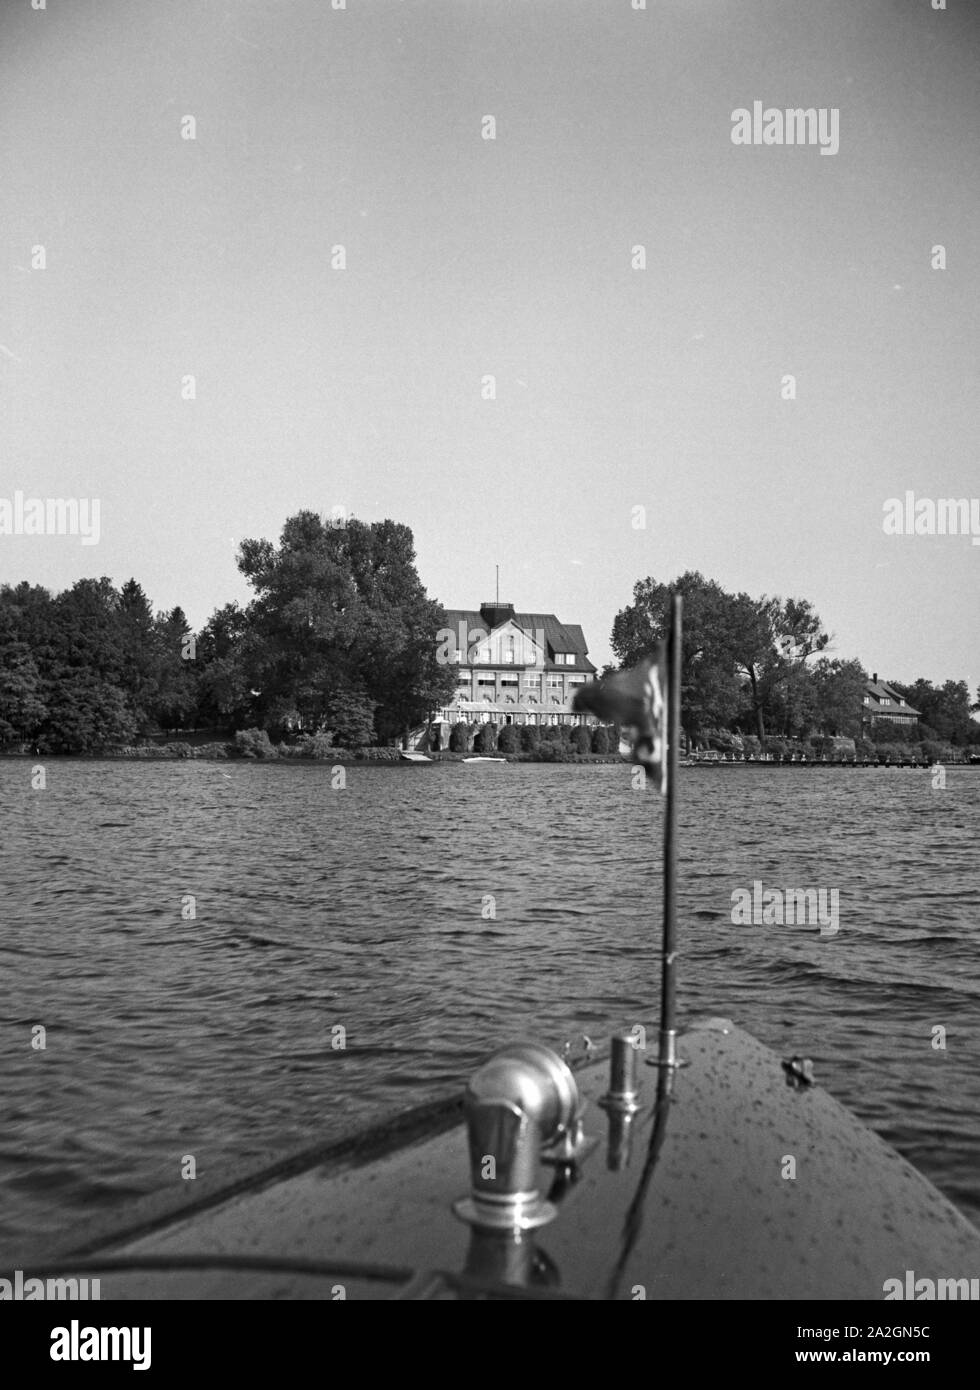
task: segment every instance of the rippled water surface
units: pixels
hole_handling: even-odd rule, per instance
[[[132,1196],[179,1186],[181,1155],[194,1154],[201,1174],[344,1132],[381,1114],[457,1090],[474,1064],[496,1043],[527,1033],[549,1043],[656,1019],[662,805],[655,795],[632,791],[626,766],[468,765],[348,767],[345,789],[334,788],[329,764],[48,762],[46,790],[32,791],[27,761],[0,762],[2,899],[0,903],[0,1236],[8,1246],[56,1236],[87,1215],[124,1212]],[[777,1050],[812,1055],[818,1080],[883,1134],[976,1221],[980,1220],[980,987],[978,981],[980,772],[949,770],[944,791],[924,772],[714,768],[681,771],[680,1016],[726,1014]],[[840,932],[731,924],[732,891],[758,880],[767,887],[838,888]],[[46,1049],[31,1049],[33,1026],[46,1028]],[[946,1029],[946,1051],[932,1047],[933,1028]],[[332,1047],[335,1026],[346,1029],[346,1049]],[[187,894],[196,899],[196,918],[181,916]]]

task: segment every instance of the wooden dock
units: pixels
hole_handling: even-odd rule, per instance
[[[878,760],[850,760],[738,759],[724,759],[710,760],[693,758],[681,760],[681,765],[687,767],[714,768],[731,767],[767,769],[779,768],[852,769],[886,768],[928,771],[941,766],[945,768],[980,768],[980,762],[930,763],[910,759]]]

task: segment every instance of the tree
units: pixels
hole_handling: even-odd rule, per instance
[[[776,684],[781,684],[785,710],[785,728],[788,735],[801,736],[811,725],[814,709],[811,681],[806,663],[829,646],[831,639],[808,600],[791,598],[780,602],[776,622],[776,641],[782,656],[782,673],[776,677]]]
[[[464,722],[456,722],[451,729],[449,743],[450,752],[465,753],[470,751],[471,744],[469,726]]]
[[[929,726],[939,739],[948,741],[955,745],[964,745],[976,741],[977,727],[971,716],[969,688],[966,682],[948,680],[940,687],[920,677],[911,685],[889,682],[912,707],[919,710],[922,723]]]
[[[429,720],[437,708],[451,699],[456,690],[456,667],[439,662],[436,634],[448,621],[441,606],[428,598],[416,570],[414,543],[410,528],[388,520],[368,526],[353,521],[340,532],[344,539],[341,553],[350,565],[356,592],[366,611],[363,626],[353,653],[361,681],[376,705],[375,724],[379,741],[386,742]]]
[[[782,668],[777,679],[773,680],[767,699],[767,721],[769,726],[786,737],[800,739],[810,734],[816,723],[816,710],[812,674],[802,662],[787,661]]]
[[[122,657],[119,680],[138,730],[142,733],[150,731],[155,725],[154,713],[159,683],[159,656],[152,607],[141,586],[132,578],[122,586],[114,607],[120,652]]]
[[[535,753],[539,748],[541,740],[539,726],[532,724],[528,724],[521,728],[521,745],[522,751]]]
[[[179,606],[169,612],[159,615],[154,621],[153,634],[156,651],[155,689],[152,710],[156,722],[165,729],[183,729],[194,719],[198,703],[198,670],[195,659],[190,659],[188,641],[192,636],[186,616]]]
[[[501,728],[498,740],[498,748],[501,753],[514,754],[521,752],[521,729],[516,725],[512,723]]]
[[[610,750],[609,733],[605,727],[599,726],[593,730],[591,744],[592,752],[596,754],[608,754]]]
[[[247,613],[249,637],[243,648],[243,666],[264,725],[274,725],[286,710],[297,710],[304,729],[333,728],[350,713],[352,700],[360,702],[362,712],[370,705],[376,737],[385,743],[426,719],[455,692],[456,668],[438,663],[436,635],[446,618],[442,608],[427,598],[416,571],[411,530],[390,520],[368,525],[352,519],[342,528],[333,528],[311,512],[300,512],[284,524],[278,549],[266,540],[245,540],[240,548],[238,564],[257,594]]]
[[[0,604],[0,743],[11,741],[33,741],[47,714],[47,709],[41,697],[41,680],[37,665],[27,643],[18,640],[16,623],[12,608]]]
[[[83,579],[57,597],[48,609],[49,627],[41,669],[47,715],[39,731],[38,742],[51,751],[86,752],[133,741],[138,725],[124,688],[126,657],[122,649],[119,616],[120,596],[108,578]]]
[[[491,754],[496,751],[497,743],[497,726],[490,722],[480,724],[474,740],[474,751],[478,754]]]
[[[747,593],[741,593],[728,601],[727,629],[729,646],[737,669],[747,678],[751,717],[762,748],[766,747],[765,711],[771,703],[774,689],[784,671],[785,662],[776,641],[781,614],[779,599],[752,600]]]
[[[814,665],[811,674],[815,719],[822,733],[834,736],[857,737],[861,734],[863,697],[868,675],[859,661],[822,658]]]
[[[814,712],[814,700],[806,664],[811,657],[826,648],[830,640],[809,601],[797,599],[763,598],[756,600],[743,592],[730,601],[729,641],[737,669],[745,675],[752,725],[763,749],[766,745],[766,723],[779,727],[787,737],[802,734],[810,725]]]
[[[248,722],[252,700],[247,679],[245,653],[248,634],[248,618],[236,603],[230,603],[214,613],[196,639],[197,693],[197,726],[212,726],[226,724],[243,726]]]
[[[577,754],[586,754],[592,752],[592,732],[588,727],[582,725],[573,727],[569,741]]]
[[[53,686],[48,699],[48,712],[38,740],[44,751],[76,753],[94,751],[131,743],[136,733],[136,723],[121,689],[84,668],[65,668]]]
[[[671,592],[678,592],[684,596],[681,674],[681,724],[690,738],[703,725],[726,725],[737,715],[740,705],[740,690],[726,627],[731,615],[731,601],[719,585],[696,572],[686,572],[671,587],[650,577],[635,584],[632,604],[615,616],[610,644],[622,667],[631,667],[654,652],[667,633]]]
[[[376,705],[362,689],[334,690],[330,697],[327,724],[338,746],[349,748],[368,746],[375,741],[375,731],[374,718]]]
[[[278,752],[272,745],[265,729],[251,728],[237,731],[235,738],[235,747],[244,758],[265,759],[275,758]]]
[[[53,608],[54,600],[50,592],[40,586],[32,586],[25,581],[15,587],[5,585],[0,588],[0,607],[5,612],[17,638],[28,646],[41,671],[49,656],[53,622]]]
[[[806,730],[814,714],[807,661],[827,647],[830,638],[808,600],[764,596],[758,600],[743,592],[733,596],[697,572],[687,572],[669,586],[648,578],[635,585],[633,605],[616,615],[611,646],[625,668],[649,656],[666,634],[671,593],[680,593],[684,598],[681,685],[681,726],[690,741],[703,729],[740,726],[753,729],[764,748],[768,724],[790,735]]]
[[[108,577],[97,579],[82,579],[55,599],[51,611],[50,649],[53,665],[85,670],[121,690],[125,690],[127,654],[123,649],[119,616],[120,595]]]

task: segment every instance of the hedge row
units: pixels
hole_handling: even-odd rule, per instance
[[[612,729],[562,726],[473,725],[457,724],[452,727],[448,750],[429,750],[429,756],[438,760],[456,761],[468,756],[503,756],[513,761],[562,762],[618,760],[618,742]],[[105,750],[101,756],[133,760],[216,759],[304,759],[340,761],[398,762],[401,756],[399,748],[371,747],[350,750],[334,748],[330,734],[308,735],[291,744],[272,744],[266,731],[255,728],[237,732],[234,742],[143,744]],[[873,743],[865,739],[853,740],[853,750],[842,746],[843,741],[813,739],[805,741],[775,738],[767,740],[767,751],[775,761],[819,761],[838,762],[913,761],[950,764],[969,761],[964,750],[936,741],[916,743]],[[742,753],[746,757],[761,757],[758,740],[745,736]]]
[[[599,727],[553,725],[547,726],[510,724],[501,726],[491,723],[466,724],[458,723],[451,728],[448,750],[431,750],[424,741],[418,746],[425,751],[483,755],[498,754],[515,757],[521,754],[537,754],[541,749],[554,750],[567,754],[605,754],[617,751],[618,743],[612,736],[612,731]],[[545,756],[550,761],[554,757],[549,750]]]
[[[149,744],[133,745],[105,750],[97,755],[102,757],[141,760],[209,759],[226,759],[230,757],[240,756],[239,751],[234,743],[211,743],[196,745],[177,741],[164,744]]]

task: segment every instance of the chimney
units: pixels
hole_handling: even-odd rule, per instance
[[[490,632],[501,624],[514,617],[514,608],[512,604],[498,601],[481,603],[480,613]]]
[[[878,673],[873,673],[872,680],[874,684],[878,684]]]

